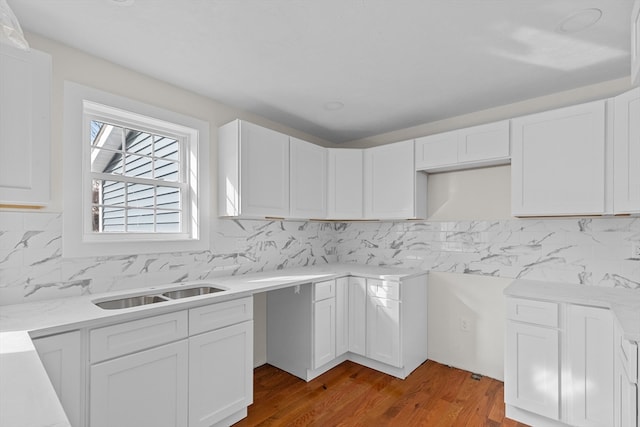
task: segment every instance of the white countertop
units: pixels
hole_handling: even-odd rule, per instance
[[[513,282],[505,289],[504,294],[508,296],[577,304],[611,309],[615,317],[622,328],[625,340],[640,342],[640,293],[636,290],[616,288],[611,288],[560,283],[518,279]]]
[[[33,427],[70,426],[68,421],[36,351],[31,338],[109,323],[123,322],[132,319],[238,298],[276,289],[351,275],[361,277],[398,280],[426,274],[426,271],[380,267],[354,264],[329,264],[324,265],[218,278],[208,281],[188,282],[78,297],[4,306],[0,306],[0,427]],[[92,301],[143,294],[153,294],[195,284],[204,284],[224,288],[223,292],[123,309],[107,310],[97,307]]]

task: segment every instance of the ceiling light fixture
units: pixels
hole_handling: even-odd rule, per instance
[[[120,6],[130,6],[136,1],[134,0],[111,0],[111,2]]]
[[[574,13],[566,17],[560,22],[556,28],[556,32],[561,33],[575,33],[591,27],[597,23],[602,18],[602,10],[595,8],[587,8]]]
[[[324,109],[328,111],[336,111],[341,109],[344,108],[344,103],[339,101],[331,101],[324,104]]]

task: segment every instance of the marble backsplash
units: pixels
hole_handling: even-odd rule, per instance
[[[0,305],[150,286],[154,284],[214,278],[218,276],[264,271],[323,263],[346,262],[419,268],[437,271],[487,275],[511,278],[526,278],[640,289],[640,259],[631,258],[631,244],[640,242],[640,218],[525,219],[496,221],[400,222],[370,222],[330,223],[287,221],[213,220],[210,251],[100,257],[62,258],[62,213],[0,212]]]
[[[524,278],[590,285],[631,288],[640,290],[640,258],[632,258],[632,246],[640,244],[640,218],[602,218],[539,219],[519,219],[495,221],[347,223],[337,225],[335,244],[339,261],[427,269],[434,271],[486,275],[509,278]]]
[[[212,220],[211,249],[207,251],[77,258],[62,258],[62,214],[46,213],[0,212],[0,305],[144,287],[162,283],[209,279],[219,276],[265,271],[300,266],[338,262],[334,243],[335,225],[315,222],[231,220]]]

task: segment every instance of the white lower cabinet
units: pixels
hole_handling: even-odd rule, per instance
[[[400,356],[400,333],[401,329],[400,318],[400,302],[389,298],[381,298],[369,295],[367,301],[366,345],[366,357],[397,367],[402,367]]]
[[[614,425],[614,408],[616,404],[614,397],[614,346],[613,317],[609,309],[512,297],[507,299],[507,320],[505,354],[505,400],[507,417],[527,424],[539,426],[560,426],[605,427]]]
[[[318,368],[334,359],[336,355],[336,310],[335,297],[318,301],[313,303],[313,370]]]
[[[242,410],[252,403],[253,377],[253,322],[244,322],[239,324],[195,336],[189,338],[189,427],[208,427]]]
[[[39,355],[44,367],[61,402],[69,421],[73,427],[79,427],[85,425],[83,413],[84,409],[83,394],[83,388],[84,366],[82,362],[81,342],[81,331],[73,331],[65,333],[34,339],[34,345]]]
[[[594,427],[611,426],[614,422],[613,403],[614,369],[613,318],[609,309],[568,304],[566,308],[567,318],[566,334],[567,346],[567,358],[569,377],[570,382],[567,387],[569,407],[567,416],[570,424],[583,427]]]
[[[560,418],[560,367],[559,334],[558,328],[536,323],[522,323],[508,319],[506,328],[505,363],[505,403],[518,408],[556,420]],[[519,301],[520,306],[527,306]]]
[[[89,333],[90,374],[89,379],[89,418],[91,427],[137,427],[141,426],[182,427],[229,426],[246,416],[246,408],[253,402],[253,298],[248,297],[92,329]]]
[[[90,427],[137,427],[147,425],[156,427],[187,427],[188,389],[188,344],[186,339],[173,343],[96,364],[91,367],[90,390]]]
[[[363,356],[366,354],[366,312],[367,300],[366,279],[358,277],[348,277],[348,308],[349,312],[348,321],[348,342],[349,344],[348,349],[351,353]]]
[[[336,336],[335,340],[336,344],[336,357],[344,354],[349,351],[349,277],[344,277],[336,279],[336,293],[335,297],[336,317]]]
[[[309,381],[347,359],[400,378],[404,378],[427,359],[426,315],[427,299],[426,274],[414,278],[392,281],[351,277],[267,292],[267,363]]]
[[[621,329],[617,322],[615,324],[614,343],[615,349],[614,354],[615,386],[614,397],[614,411],[615,427],[636,427],[640,424],[638,414],[638,399],[639,399],[637,386],[638,382],[638,344],[625,339]]]

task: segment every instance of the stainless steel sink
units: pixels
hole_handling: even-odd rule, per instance
[[[167,292],[163,293],[162,295],[170,299],[178,299],[196,296],[201,295],[210,294],[224,291],[224,289],[219,288],[211,286],[200,286],[196,287],[190,287]]]
[[[94,303],[98,306],[104,309],[110,310],[111,309],[121,309],[156,303],[161,302],[168,301],[168,299],[160,295],[142,295],[140,296],[134,296],[125,298],[110,300]]]

